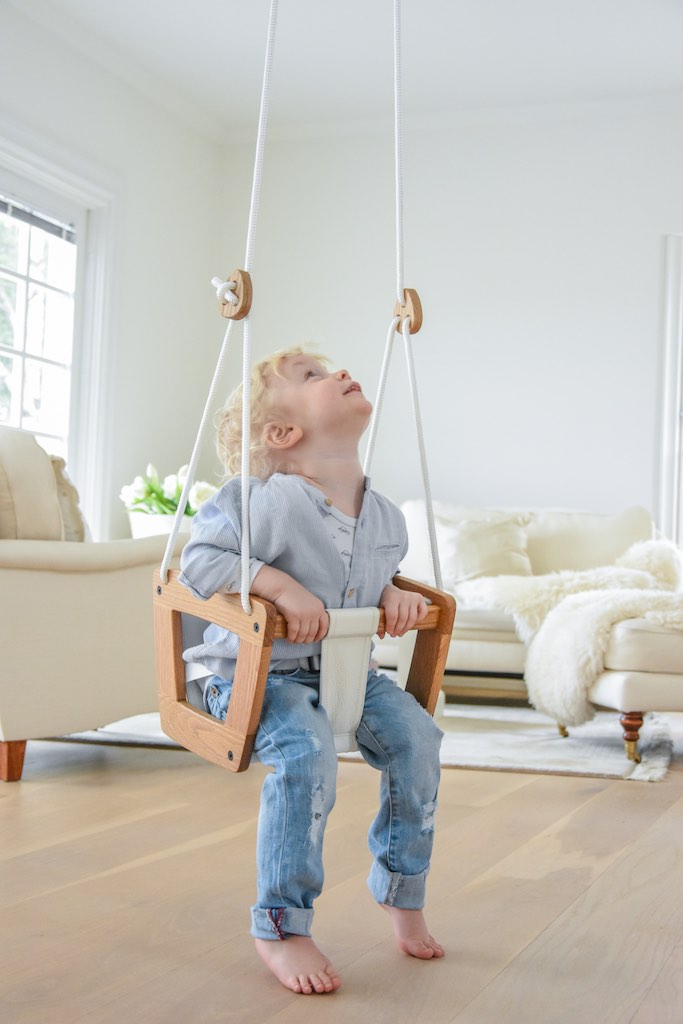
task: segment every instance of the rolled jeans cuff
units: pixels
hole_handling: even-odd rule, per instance
[[[313,913],[313,909],[295,908],[278,908],[266,909],[255,906],[251,908],[252,922],[251,936],[259,939],[272,940],[284,939],[289,935],[310,936]]]
[[[406,875],[396,872],[391,872],[376,861],[371,869],[367,884],[372,895],[378,903],[403,909],[413,909],[418,910],[424,908],[426,885],[426,880],[429,868],[418,874],[412,875]]]

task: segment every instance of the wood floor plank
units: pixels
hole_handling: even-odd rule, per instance
[[[679,1024],[683,1015],[683,940],[677,944],[672,954],[665,963],[640,1005],[630,1024]]]
[[[524,1009],[525,1024],[568,1024],[576,1021],[598,1019],[606,1024],[621,1024],[632,1019],[665,964],[671,957],[683,937],[683,859],[678,855],[683,800],[678,800],[620,853],[609,870],[604,872],[515,958],[465,1009],[451,1018],[459,1024],[475,1024],[502,1007]],[[531,989],[536,994],[532,1003],[527,999]]]

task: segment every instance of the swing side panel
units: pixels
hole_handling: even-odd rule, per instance
[[[401,576],[396,576],[393,581],[394,585],[400,589],[420,593],[431,602],[428,616],[417,626],[417,636],[407,682],[406,689],[433,716],[444,676],[456,609],[456,602],[452,595]]]
[[[274,605],[252,596],[252,616],[245,615],[238,595],[218,594],[202,603],[177,581],[177,572],[169,571],[167,583],[163,584],[157,572],[154,578],[154,603],[157,675],[161,724],[164,732],[182,745],[215,764],[240,772],[248,767],[259,722],[277,617]],[[182,613],[198,616],[198,606],[202,612],[200,616],[237,634],[240,639],[233,689],[226,719],[222,722],[187,702],[185,668],[182,656]]]

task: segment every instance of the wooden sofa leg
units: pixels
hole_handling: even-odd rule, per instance
[[[637,749],[640,729],[643,723],[643,712],[627,712],[621,715],[620,720],[622,726],[626,752],[628,758],[639,764],[641,759]]]
[[[18,740],[16,741],[0,741],[0,780],[9,782],[19,781],[22,774],[27,740]]]

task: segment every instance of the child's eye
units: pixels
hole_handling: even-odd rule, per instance
[[[305,380],[307,380],[315,376],[319,376],[319,372],[311,370],[307,370],[306,372],[305,370]]]

